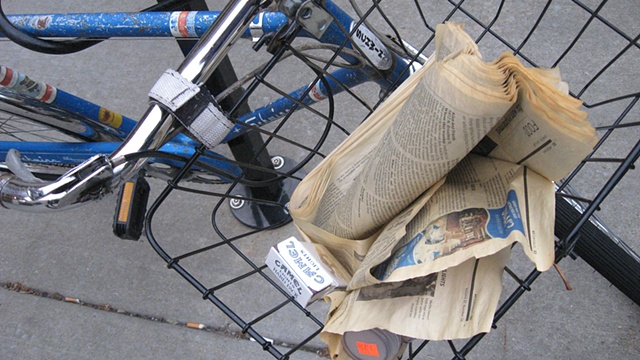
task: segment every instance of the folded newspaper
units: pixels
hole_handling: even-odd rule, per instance
[[[344,332],[380,328],[411,338],[439,340],[468,337],[489,330],[501,289],[501,278],[512,244],[519,243],[541,272],[552,266],[554,259],[553,229],[555,205],[553,180],[561,179],[591,151],[597,139],[579,100],[570,97],[557,69],[544,70],[524,67],[513,54],[504,54],[491,63],[483,61],[477,46],[458,23],[445,23],[436,28],[436,51],[426,64],[406,81],[348,138],[299,184],[291,199],[290,208],[294,222],[304,240],[324,245],[352,275],[347,291],[331,293],[332,308],[322,335],[333,354],[346,358],[340,344],[340,337]]]

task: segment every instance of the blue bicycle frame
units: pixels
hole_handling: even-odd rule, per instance
[[[298,108],[299,102],[306,106],[324,99],[328,93],[336,94],[368,81],[375,81],[385,88],[394,88],[409,76],[408,61],[393,53],[362,24],[355,21],[330,0],[324,5],[332,15],[333,21],[320,38],[320,42],[358,50],[370,62],[362,69],[340,69],[311,84],[305,85],[285,96],[243,115],[237,117],[236,125],[224,139],[225,143],[255,126],[265,125]],[[172,12],[10,15],[9,20],[21,30],[40,37],[200,37],[218,16],[219,12],[189,11]],[[58,89],[49,89],[53,94],[44,100],[25,87],[19,88],[28,78],[20,74],[14,74],[17,78],[14,89],[21,93],[77,115],[88,123],[87,131],[96,126],[103,128],[123,141],[135,126],[136,121]],[[119,142],[101,142],[80,143],[6,142],[0,142],[0,161],[4,161],[8,150],[17,149],[22,154],[23,160],[36,163],[76,165],[94,155],[111,153],[118,147]],[[290,22],[283,13],[264,12],[256,16],[250,28],[245,31],[244,37],[253,37],[276,32]],[[180,133],[159,150],[167,153],[187,157],[192,156],[198,143]],[[203,157],[201,162],[234,175],[239,175],[242,169],[219,156]],[[359,62],[353,56],[342,54],[343,59],[351,63]],[[9,82],[5,77],[4,81],[0,76],[0,84],[7,86]],[[301,36],[312,37],[308,32],[302,31]],[[46,84],[40,84],[41,88],[51,86]],[[169,160],[158,161],[171,164]]]

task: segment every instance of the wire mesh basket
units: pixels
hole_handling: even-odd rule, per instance
[[[461,22],[479,45],[485,59],[493,59],[505,50],[514,53],[528,66],[559,67],[574,96],[582,100],[601,139],[595,149],[573,173],[557,185],[556,262],[567,256],[581,256],[639,304],[638,288],[639,260],[630,246],[601,244],[603,233],[613,241],[637,238],[637,226],[633,217],[638,203],[622,201],[627,193],[633,193],[638,179],[636,172],[623,179],[640,154],[638,110],[640,68],[637,17],[621,3],[568,1],[520,2],[459,0],[455,1],[351,1],[360,5],[357,9],[346,2],[338,2],[356,18],[392,39],[406,52],[410,43],[420,54],[432,53],[435,25],[444,21]],[[297,182],[366,118],[388,94],[377,84],[366,84],[335,94],[327,94],[328,100],[309,106],[298,102],[299,111],[283,114],[283,119],[264,128],[254,128],[229,150],[242,170],[238,173],[220,173],[204,176],[197,183],[182,181],[190,169],[202,169],[201,157],[218,156],[200,147],[148,210],[146,229],[148,239],[170,268],[186,279],[200,294],[223,312],[236,326],[231,330],[235,335],[252,339],[268,353],[277,358],[295,357],[295,351],[304,350],[326,355],[323,344],[318,339],[328,307],[318,302],[307,308],[301,307],[268,271],[263,261],[270,247],[296,233],[287,212],[288,197]],[[250,79],[243,89],[236,89],[222,105],[234,116],[279,97],[286,97],[295,88],[289,79],[295,74],[295,85],[316,83],[325,74],[339,67],[334,48],[314,48],[309,40],[296,39],[271,45],[273,53],[250,53],[261,61],[244,62],[244,53],[234,49],[230,56],[237,73]],[[523,272],[524,265],[505,271],[515,282],[505,280],[505,293],[494,318],[494,327],[539,276],[539,271]],[[464,359],[486,334],[481,334],[471,339],[449,343],[453,359]],[[405,357],[421,358],[426,352],[428,341],[414,341]],[[181,218],[181,205],[202,208],[200,218]],[[183,229],[180,237],[166,238],[166,227]],[[275,324],[287,324],[287,332],[274,334]],[[611,258],[625,265],[611,271]],[[218,79],[228,84],[236,79]],[[262,61],[267,65],[251,69]],[[611,192],[613,200],[603,201]],[[196,231],[200,226],[208,230]]]

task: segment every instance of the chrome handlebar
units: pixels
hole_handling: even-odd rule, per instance
[[[111,163],[105,155],[96,155],[68,172],[52,183],[32,182],[20,179],[14,175],[0,175],[0,204],[6,208],[27,211],[38,212],[68,208],[72,205],[102,198],[107,189],[102,185],[113,177],[113,169]]]

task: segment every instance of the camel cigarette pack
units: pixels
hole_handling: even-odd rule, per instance
[[[295,237],[290,237],[271,248],[265,262],[270,269],[293,296],[298,303],[305,307],[322,297],[337,287],[346,287],[347,283],[335,270],[337,263],[324,247],[320,245],[298,241]]]

